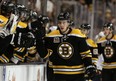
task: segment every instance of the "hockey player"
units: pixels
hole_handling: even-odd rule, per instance
[[[13,53],[13,46],[9,44],[10,42],[10,40],[8,40],[12,38],[12,35],[10,35],[10,29],[9,25],[10,25],[12,18],[13,20],[14,14],[13,13],[15,9],[15,5],[13,3],[9,2],[3,2],[1,6],[1,10],[0,21],[0,29],[1,27],[0,32],[0,62],[3,63],[7,63],[11,60],[8,59],[11,58]]]
[[[44,25],[46,20],[46,18],[49,18],[47,17],[44,17],[40,15],[38,18],[38,14],[37,16],[36,12],[34,12],[30,11],[29,15],[29,19],[28,26],[25,28],[17,28],[18,32],[17,30],[16,35],[19,34],[17,35],[22,34],[23,34],[22,37],[23,35],[25,36],[20,39],[19,39],[18,43],[20,40],[20,43],[18,47],[16,47],[16,51],[14,48],[14,55],[13,62],[16,64],[19,62],[17,61],[22,62],[31,62],[42,61],[42,60],[39,56],[37,52],[35,44],[36,44],[35,41],[36,41],[34,35],[31,33],[34,33],[36,30],[36,26],[41,23],[38,23],[38,21],[41,22],[42,25]],[[15,44],[16,46],[18,45],[16,44]]]
[[[38,15],[40,16],[35,16],[38,18],[34,19],[35,20],[31,22],[29,26],[30,27],[28,27],[30,32],[35,33],[35,32],[37,28],[37,27],[41,26],[45,27],[45,28],[49,26],[49,18],[48,17],[43,15]],[[33,43],[30,45],[31,46],[27,48],[27,51],[28,55],[26,59],[27,59],[27,62],[38,61],[42,62],[42,59],[40,58],[38,53],[37,52],[36,46],[34,45],[37,45]],[[37,58],[36,59],[36,57],[37,57]]]
[[[112,23],[108,23],[104,24],[103,30],[105,35],[105,36],[99,39],[97,43],[98,45],[98,50],[99,54],[103,54],[104,64],[103,62],[102,77],[102,81],[116,81],[116,51],[115,53],[116,45],[116,35],[114,35],[114,27]]]
[[[30,44],[30,40],[27,36],[32,33],[29,33],[27,25],[29,20],[30,13],[29,12],[25,7],[24,5],[19,4],[15,5],[17,6],[17,12],[19,15],[19,19],[20,17],[19,21],[20,21],[17,26],[14,36],[14,39],[17,39],[12,42],[14,42],[14,46],[13,57],[11,58],[11,62],[12,61],[16,64],[20,62],[24,62],[25,60],[26,55],[27,57],[27,49],[28,45],[26,43],[24,46],[23,41],[24,43],[26,42]],[[25,42],[24,41],[25,39]]]
[[[89,24],[85,23],[81,25],[80,28],[81,32],[87,36],[86,39],[87,44],[89,47],[91,51],[92,55],[92,62],[95,67],[97,67],[97,64],[96,66],[98,59],[98,50],[97,45],[92,39],[88,37],[91,27]],[[89,79],[94,79],[94,78],[89,77],[85,77]],[[85,75],[86,75],[86,74],[85,73]],[[94,81],[95,80],[93,80],[93,81]]]
[[[69,13],[65,12],[67,13],[60,13],[58,16],[58,27],[59,29],[52,32],[45,36],[45,34],[40,34],[43,32],[39,29],[43,29],[44,32],[44,28],[42,27],[38,28],[38,32],[36,32],[36,38],[37,50],[42,58],[47,58],[48,56],[50,60],[49,65],[49,67],[52,67],[53,69],[54,74],[53,81],[84,81],[84,73],[86,68],[86,71],[89,76],[93,76],[94,72],[95,72],[95,68],[92,64],[91,55],[89,48],[85,40],[85,36],[79,31],[81,30],[75,29],[71,29],[69,25],[70,16]]]
[[[95,66],[96,66],[96,65],[98,58],[98,52],[97,45],[92,39],[88,37],[91,27],[89,24],[85,23],[86,24],[82,24],[80,28],[81,32],[86,35],[86,40],[87,44],[89,47],[91,51],[92,55],[92,61]]]
[[[54,74],[53,73],[53,68],[51,67],[49,67],[49,62],[48,60],[47,69],[47,81],[53,81]],[[49,28],[50,32],[55,31],[53,30],[58,30],[58,26],[53,26]],[[70,21],[70,27],[72,28],[74,26],[74,22],[72,21]],[[49,60],[50,60],[50,59],[49,58]]]
[[[23,22],[25,22],[25,20],[28,25],[26,28],[17,28],[16,35],[18,32],[18,36],[20,32],[22,34],[24,35],[24,39],[23,37],[19,40],[23,41],[19,43],[21,43],[18,48],[17,46],[16,49],[14,52],[14,57],[15,59],[13,60],[16,60],[20,62],[29,62],[42,61],[42,60],[39,56],[37,52],[35,44],[37,44],[35,42],[35,38],[33,34],[36,29],[36,24],[39,24],[37,23],[33,25],[33,23],[37,21],[38,20],[42,23],[44,23],[45,18],[43,21],[41,18],[38,18],[38,14],[35,12],[31,10],[31,11],[28,12],[26,17],[26,14],[24,18],[23,17]],[[25,10],[22,11],[25,12]],[[24,51],[21,51],[22,50]]]
[[[24,48],[20,49],[22,48],[17,48],[17,47],[19,43],[19,42],[23,42],[21,41],[18,41],[20,37],[21,40],[21,36],[22,34],[18,32],[17,33],[17,29],[16,31],[17,27],[20,28],[26,28],[27,26],[28,25],[22,22],[21,21],[22,17],[24,17],[23,13],[21,13],[26,8],[22,6],[23,5],[18,6],[10,2],[4,2],[1,7],[1,10],[3,11],[1,11],[3,15],[0,16],[1,20],[0,26],[2,27],[0,31],[0,40],[1,38],[0,42],[0,46],[2,46],[0,51],[1,51],[1,55],[0,60],[2,63],[6,63],[10,62],[10,58],[13,62],[15,61],[17,61],[12,58],[14,53],[14,56],[20,58],[21,60],[21,57],[16,54],[20,51],[22,51],[23,50],[24,52]],[[25,38],[26,38],[24,34],[22,37]],[[22,8],[23,10],[21,10]],[[17,53],[17,49],[18,51]],[[20,11],[20,14],[19,12]],[[7,16],[9,17],[6,17]]]

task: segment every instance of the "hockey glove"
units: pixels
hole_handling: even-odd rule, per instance
[[[27,55],[25,59],[26,62],[34,62],[38,60],[37,56],[36,58],[37,51],[36,46],[32,46],[32,47],[27,48]]]
[[[32,30],[33,34],[34,34],[36,39],[42,39],[45,35],[45,28],[41,22],[41,21],[38,20],[33,22],[32,21],[31,25],[33,29]]]
[[[90,65],[86,67],[85,76],[87,78],[92,79],[96,74],[96,67],[94,65]]]
[[[10,32],[8,30],[4,29],[0,31],[0,36],[1,38],[5,38],[6,36],[10,35]]]
[[[26,47],[26,48],[30,47],[31,44],[31,46],[35,44],[35,39],[33,34],[29,32],[27,33],[21,33],[15,34],[14,39],[13,41],[15,46],[22,47]]]

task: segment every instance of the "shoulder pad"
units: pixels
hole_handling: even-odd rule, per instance
[[[88,38],[89,39],[86,39],[87,44],[91,47],[97,47],[97,45],[92,39]]]
[[[101,43],[105,41],[106,41],[106,40],[105,36],[97,40],[97,43]]]
[[[58,36],[62,36],[59,31],[60,30],[55,30],[46,35],[46,37],[51,37]]]
[[[113,35],[115,36],[111,39],[116,40],[116,35]]]
[[[18,24],[18,27],[21,28],[26,28],[27,27],[27,23],[21,22],[21,20]]]
[[[6,16],[0,15],[0,27],[5,27],[3,26],[7,23],[8,19],[9,18],[4,17]]]
[[[71,35],[84,38],[86,37],[86,35],[81,33],[82,32],[78,29],[72,29],[72,32],[69,34]]]

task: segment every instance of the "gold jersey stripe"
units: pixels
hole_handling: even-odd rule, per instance
[[[84,67],[84,65],[72,66],[62,66],[56,65],[58,66],[52,65],[49,67],[56,68],[80,68]]]
[[[3,53],[2,56],[8,63],[9,61],[9,60]]]
[[[77,72],[54,72],[54,74],[80,74],[84,73],[84,71],[81,71]]]
[[[88,50],[84,52],[79,53],[82,54],[86,54],[90,53],[90,50]]]
[[[24,58],[18,55],[18,54],[14,54],[14,56],[22,60]]]

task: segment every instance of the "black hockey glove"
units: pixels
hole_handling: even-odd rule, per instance
[[[37,39],[42,39],[45,35],[45,28],[41,22],[42,21],[39,20],[35,21],[31,23],[32,29],[33,34],[34,34],[36,39],[39,40]]]
[[[36,42],[34,34],[30,32],[28,32],[27,35],[28,40],[25,41],[26,43],[25,47],[28,48],[29,48],[36,45]]]
[[[85,76],[85,78],[92,79],[96,74],[96,67],[94,65],[90,65],[86,67]]]
[[[26,47],[27,48],[34,45],[35,44],[35,40],[34,35],[30,32],[26,33],[21,33],[15,34],[14,38],[14,42],[13,40],[15,46],[22,47]]]

